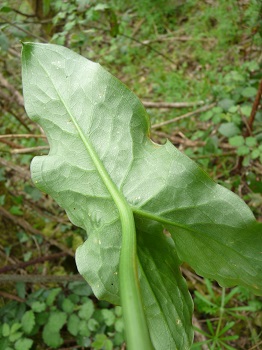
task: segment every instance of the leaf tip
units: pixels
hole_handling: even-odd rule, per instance
[[[22,48],[22,59],[28,61],[30,58],[32,54],[32,52],[34,48],[34,43],[30,42],[22,42],[21,40]]]

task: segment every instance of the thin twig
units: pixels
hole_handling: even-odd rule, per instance
[[[14,142],[9,140],[3,139],[0,138],[0,142],[5,144],[13,148],[21,149],[23,146],[20,145],[15,143]]]
[[[255,117],[257,111],[260,103],[261,102],[262,90],[262,78],[259,84],[259,87],[257,92],[256,97],[253,104],[252,109],[250,116],[248,120],[248,124],[249,128],[247,128],[246,135],[244,136],[247,136],[251,134],[253,128],[253,124]]]
[[[63,276],[59,275],[19,275],[7,274],[3,274],[1,275],[0,276],[0,282],[2,283],[6,282],[15,283],[19,282],[30,283],[60,283],[78,281],[82,281],[84,280],[82,276],[80,275],[67,275]]]
[[[248,349],[248,350],[252,350],[258,348],[261,344],[262,346],[262,341],[260,341],[260,342]]]
[[[216,106],[216,103],[212,103],[212,104],[205,106],[202,107],[196,110],[185,114],[177,117],[170,120],[165,121],[158,124],[153,124],[151,128],[155,129],[156,128],[162,127],[162,126],[177,122],[177,121],[188,118],[189,117],[194,116],[201,113],[211,109],[215,106]]]
[[[54,260],[68,255],[66,254],[68,253],[62,252],[54,254],[52,254],[47,256],[43,256],[29,261],[20,263],[15,265],[11,265],[5,266],[2,268],[0,268],[0,274],[5,273],[9,271],[15,270],[27,267],[33,265],[45,262],[46,261]]]
[[[13,164],[15,163],[10,162],[5,159],[1,157],[0,158],[0,165],[2,165],[15,171],[23,177],[24,179],[29,180],[30,180],[30,172],[26,169],[20,166]]]
[[[161,56],[173,64],[176,64],[176,62],[171,59],[170,58],[159,51],[155,49],[151,46],[148,44],[146,44],[134,38],[129,36],[122,33],[118,34],[129,39],[137,43],[138,43],[143,46],[147,47],[151,50],[155,52],[160,56]]]
[[[181,108],[192,107],[202,105],[204,104],[204,101],[190,102],[172,102],[156,102],[146,101],[142,101],[143,105],[148,108]]]
[[[7,134],[5,135],[0,135],[0,139],[11,138],[42,138],[46,139],[46,136],[44,135],[28,134]]]
[[[158,136],[162,138],[168,139],[172,141],[172,143],[177,144],[181,144],[186,147],[202,147],[206,145],[206,141],[197,140],[193,141],[189,139],[184,137],[180,137],[172,135],[173,134],[170,135],[162,131],[154,131],[153,133]],[[227,143],[221,143],[220,145],[219,143],[219,148],[224,149],[231,150],[235,150],[235,147],[230,145]]]
[[[12,154],[24,154],[37,152],[45,150],[49,150],[51,148],[48,146],[38,146],[36,147],[25,148],[19,149],[21,148],[17,149],[13,149],[12,151],[9,152]]]
[[[16,224],[21,227],[26,231],[29,232],[34,235],[39,235],[46,241],[50,244],[51,244],[57,247],[62,251],[66,252],[70,256],[74,257],[75,255],[73,251],[62,244],[53,239],[46,236],[40,231],[31,226],[28,222],[21,218],[16,217],[18,216],[13,215],[6,210],[2,207],[0,207],[0,215],[1,215],[7,218]]]
[[[195,41],[210,42],[215,43],[217,42],[216,38],[207,38],[201,37],[195,38],[188,36],[175,36],[171,35],[173,36],[163,37],[165,36],[160,36],[155,39],[149,40],[145,40],[141,42],[147,45],[151,43],[157,42],[170,41],[180,41],[184,42],[191,41]]]
[[[3,99],[3,100],[7,100],[9,103],[8,109],[7,106],[2,106],[3,110],[7,112],[9,114],[11,113],[25,128],[28,132],[31,132],[31,130],[30,128],[22,118],[21,116],[20,116],[16,113],[13,110],[13,109],[9,106],[13,104],[12,100],[11,99],[8,95],[4,94],[3,91],[0,91],[0,97],[4,98]]]
[[[13,11],[18,14],[25,17],[36,17],[36,15],[34,14],[27,14],[16,9],[12,8],[9,9],[12,11]]]
[[[10,54],[20,59],[21,57],[20,53],[18,53],[15,49],[11,48],[9,48],[8,51]]]
[[[5,21],[5,23],[7,23],[21,31],[25,33],[31,37],[33,37],[43,42],[47,43],[48,41],[45,39],[32,33],[32,30],[31,32],[19,26],[14,23],[13,23],[2,16],[0,16],[0,20],[1,19]]]
[[[19,106],[24,107],[24,102],[23,97],[20,93],[20,92],[15,89],[13,85],[12,85],[6,80],[0,72],[0,85],[5,88],[11,93],[15,100],[18,104]]]
[[[25,302],[25,299],[23,299],[15,295],[2,291],[0,291],[0,296],[1,296],[8,299],[13,300],[20,302]]]

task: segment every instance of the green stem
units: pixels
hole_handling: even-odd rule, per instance
[[[122,243],[120,261],[120,292],[121,302],[123,309],[123,314],[125,326],[126,339],[129,350],[153,350],[153,348],[149,334],[143,306],[138,277],[136,246],[136,232],[133,214],[131,210],[126,206],[118,206],[122,225]]]

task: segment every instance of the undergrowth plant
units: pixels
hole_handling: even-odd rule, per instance
[[[142,104],[130,90],[99,65],[84,58],[64,47],[47,44],[24,43],[22,52],[23,84],[26,111],[29,117],[40,125],[46,133],[50,146],[49,155],[34,158],[31,167],[33,181],[39,189],[51,195],[66,211],[72,223],[86,230],[88,238],[76,251],[76,260],[79,271],[90,285],[98,299],[122,305],[127,345],[129,350],[146,349],[189,349],[192,343],[193,331],[191,322],[193,305],[186,283],[179,269],[181,262],[186,261],[199,275],[216,280],[223,286],[243,285],[258,295],[262,295],[262,224],[257,222],[248,206],[235,194],[213,182],[205,172],[167,141],[165,145],[159,145],[151,141],[149,118]]]
[[[96,350],[103,349],[107,350],[120,349],[124,339],[124,333],[121,307],[108,308],[109,304],[101,301],[96,304],[92,298],[92,293],[91,288],[84,282],[77,281],[62,285],[64,287],[46,289],[41,288],[30,294],[26,294],[26,289],[24,283],[18,283],[17,288],[18,296],[22,299],[19,301],[12,301],[0,309],[1,324],[0,327],[0,350],[17,350],[42,349],[46,347],[53,349],[60,347],[66,339],[70,342],[72,335],[79,346],[86,348],[91,347]],[[39,332],[42,332],[42,339],[39,339]],[[20,302],[25,299],[26,297],[26,302]]]

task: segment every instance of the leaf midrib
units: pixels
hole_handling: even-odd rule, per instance
[[[92,145],[84,134],[82,130],[78,124],[76,119],[71,112],[57,88],[48,72],[38,59],[39,64],[45,72],[49,78],[59,98],[67,112],[75,127],[90,156],[103,182],[111,195],[113,200],[117,207],[120,212],[127,210],[128,204],[125,198],[115,185],[104,166]]]

